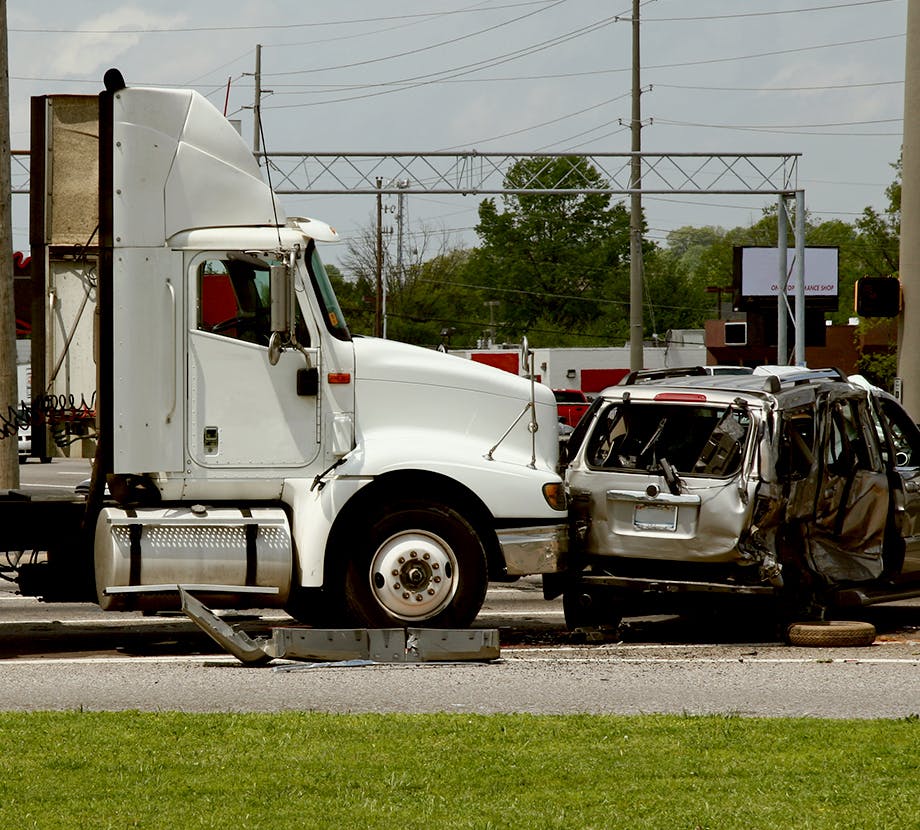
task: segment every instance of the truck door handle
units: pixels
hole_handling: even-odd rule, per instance
[[[177,395],[176,391],[177,379],[177,368],[176,368],[178,344],[177,345],[178,331],[178,326],[176,310],[176,300],[175,289],[168,278],[165,284],[170,297],[173,325],[173,355],[172,366],[171,405],[168,411],[165,419],[167,424],[171,423],[177,404]]]

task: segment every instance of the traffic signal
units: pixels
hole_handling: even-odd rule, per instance
[[[901,286],[898,278],[890,277],[864,277],[857,280],[855,284],[855,299],[854,304],[856,314],[861,317],[897,317],[901,310]]]

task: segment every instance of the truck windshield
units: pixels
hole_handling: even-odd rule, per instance
[[[338,339],[348,341],[352,339],[330,280],[316,248],[315,242],[311,240],[308,248],[306,261],[316,295],[323,308],[325,325],[331,334]]]

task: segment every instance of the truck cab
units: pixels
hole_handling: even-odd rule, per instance
[[[216,607],[283,607],[306,622],[332,624],[464,626],[476,618],[489,581],[563,569],[567,532],[564,487],[558,475],[555,401],[548,388],[444,353],[351,335],[324,267],[319,248],[339,238],[333,227],[315,219],[285,216],[253,157],[229,122],[201,96],[192,91],[127,88],[115,83],[99,97],[98,453],[79,529],[84,546],[67,551],[55,546],[36,585],[52,586],[51,594],[87,592],[106,610],[175,608],[180,584]]]

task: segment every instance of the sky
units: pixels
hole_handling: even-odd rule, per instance
[[[8,0],[11,148],[29,149],[29,97],[42,94],[96,94],[106,68],[119,67],[129,86],[194,87],[239,124],[242,136],[252,143],[256,45],[260,44],[263,129],[267,151],[336,151],[625,152],[630,149],[632,0],[430,0],[426,2],[346,0],[336,4],[285,0],[128,3],[105,0]],[[640,4],[642,148],[646,152],[800,153],[797,181],[812,219],[854,221],[867,205],[883,211],[901,147],[907,0],[649,0]],[[684,226],[745,226],[758,220],[772,198],[744,196],[684,196],[644,196],[649,239],[665,245],[668,232]],[[406,236],[434,254],[439,247],[475,246],[478,198],[431,194],[405,198]],[[373,226],[375,207],[373,196],[284,196],[287,214],[313,216],[333,224],[347,241]],[[13,249],[28,250],[27,196],[14,196]],[[341,263],[345,245],[323,251],[328,262]]]

